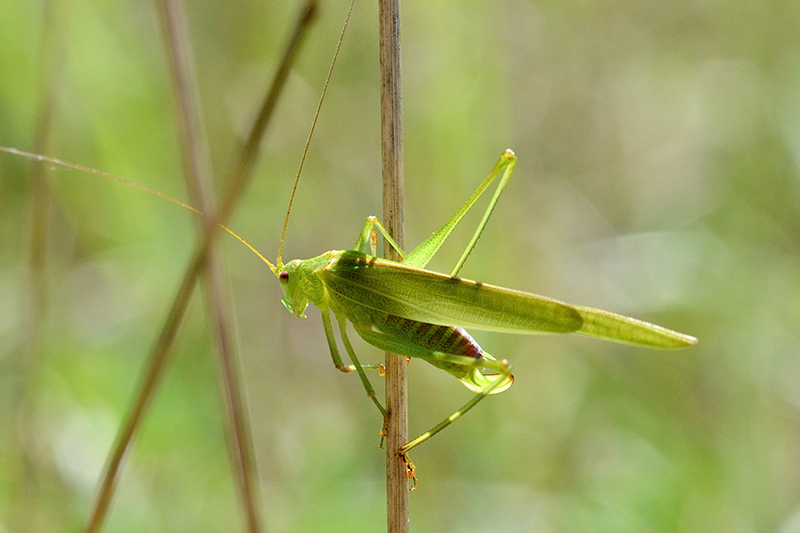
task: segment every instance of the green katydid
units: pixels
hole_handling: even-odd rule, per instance
[[[294,260],[284,265],[279,251],[276,266],[263,258],[280,281],[284,296],[283,303],[293,314],[302,318],[309,302],[321,311],[326,336],[335,366],[342,371],[357,370],[368,395],[385,414],[363,369],[380,365],[361,365],[347,336],[346,323],[350,321],[358,334],[368,343],[383,350],[422,359],[452,374],[477,395],[435,427],[403,446],[400,452],[409,464],[409,475],[413,475],[413,467],[407,459],[408,452],[452,423],[489,394],[502,392],[512,385],[511,365],[485,352],[463,328],[530,334],[576,333],[649,348],[671,349],[688,347],[696,343],[696,338],[636,319],[593,308],[567,304],[542,296],[484,284],[456,277],[481,234],[516,164],[516,156],[507,149],[488,176],[448,222],[407,255],[396,245],[376,217],[369,217],[352,250],[329,252],[308,260]],[[494,180],[502,175],[497,188],[471,240],[449,276],[423,269],[463,217]],[[376,258],[375,254],[376,228],[403,259],[399,262]],[[343,364],[334,335],[331,314],[337,319],[342,341],[353,363],[351,368]]]
[[[513,381],[510,364],[485,352],[463,328],[530,334],[576,333],[649,348],[672,349],[688,347],[696,343],[696,338],[633,318],[597,309],[563,303],[546,297],[476,282],[456,277],[480,236],[516,165],[516,155],[506,149],[490,173],[450,220],[407,255],[400,249],[376,217],[369,217],[352,250],[330,251],[311,259],[282,262],[285,226],[275,265],[227,227],[223,227],[260,257],[280,281],[284,307],[302,319],[309,302],[320,310],[331,357],[336,368],[344,372],[357,371],[368,395],[382,413],[386,414],[364,370],[383,368],[380,364],[362,365],[351,345],[346,328],[347,321],[366,342],[382,350],[422,359],[452,374],[477,395],[440,423],[402,447],[400,451],[409,466],[409,476],[414,472],[406,453],[458,419],[486,396],[509,389]],[[447,275],[423,269],[480,196],[500,176],[497,188],[474,234],[451,273]],[[196,212],[194,208],[159,192],[111,175],[48,157],[1,147],[3,151],[95,173],[153,193]],[[377,232],[381,233],[403,259],[396,262],[376,257]],[[330,313],[337,319],[341,338],[353,365],[344,365],[336,341]]]

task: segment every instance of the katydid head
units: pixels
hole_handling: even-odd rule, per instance
[[[283,294],[282,303],[290,312],[300,318],[305,318],[304,312],[307,307],[309,302],[308,298],[300,288],[299,278],[297,270],[302,260],[292,260],[282,268],[278,276]]]

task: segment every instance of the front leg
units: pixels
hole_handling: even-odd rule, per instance
[[[336,369],[344,373],[348,373],[358,370],[354,365],[345,365],[340,355],[334,334],[329,309],[320,309],[326,337],[333,363]],[[378,370],[382,377],[385,373],[385,366],[380,363],[361,365],[362,369]]]
[[[335,366],[338,370],[347,373],[357,371],[368,396],[375,404],[381,413],[383,420],[383,426],[381,432],[381,448],[387,429],[388,419],[386,410],[378,400],[375,392],[363,369],[378,369],[381,376],[385,375],[385,367],[381,364],[377,364],[361,365],[353,349],[346,332],[346,321],[337,319],[340,325],[340,334],[347,350],[354,364],[352,365],[345,365],[342,360],[336,342],[330,316],[330,309],[321,309],[322,320],[332,359]]]
[[[337,317],[340,327],[340,335],[347,351],[361,380],[368,397],[373,401],[380,411],[385,420],[387,415],[387,411],[378,400],[375,392],[364,371],[364,367],[361,365],[349,340],[346,329],[346,319],[341,319]]]

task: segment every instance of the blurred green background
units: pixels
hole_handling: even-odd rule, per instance
[[[421,484],[410,500],[413,531],[800,532],[800,35],[800,3],[793,1],[405,1],[402,16],[408,248],[446,221],[508,147],[520,157],[517,171],[463,276],[635,316],[700,337],[700,345],[680,352],[655,352],[584,338],[475,334],[485,349],[514,363],[516,384],[486,402],[413,454]],[[88,513],[97,479],[194,242],[193,217],[170,203],[95,176],[57,168],[47,174],[53,196],[46,274],[47,311],[30,358],[25,347],[30,334],[31,163],[0,153],[0,531],[78,530]],[[263,517],[270,531],[379,531],[385,528],[384,451],[377,449],[380,421],[356,377],[333,370],[317,310],[298,321],[279,304],[279,288],[263,264],[235,240],[223,238],[259,474]],[[40,43],[46,34],[58,51],[47,87],[55,101],[49,116],[47,154],[99,169],[185,199],[168,69],[155,10],[148,2],[70,2],[56,5],[54,26],[44,27],[42,3],[13,0],[0,9],[0,144],[29,149],[35,136],[46,64]],[[216,362],[199,291],[180,335],[169,371],[127,463],[108,519],[106,531],[220,531],[242,527],[225,445]],[[373,2],[358,1],[311,149],[288,232],[286,256],[303,258],[351,246],[367,215],[380,213],[377,10]],[[215,174],[226,175],[295,16],[295,2],[191,2],[188,12]],[[292,72],[252,184],[230,225],[270,258],[275,256],[290,187],[345,12],[346,1],[326,2]],[[418,361],[409,366],[410,433],[420,433],[462,404],[471,394],[449,375]],[[446,272],[459,256],[470,232],[463,228],[430,267]],[[363,362],[382,358],[377,350],[357,342]]]

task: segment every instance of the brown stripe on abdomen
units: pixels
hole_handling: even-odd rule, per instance
[[[384,333],[398,340],[430,350],[455,355],[465,356],[479,359],[483,359],[483,350],[478,344],[463,328],[433,324],[408,319],[392,315],[388,315],[384,321],[374,327]]]

